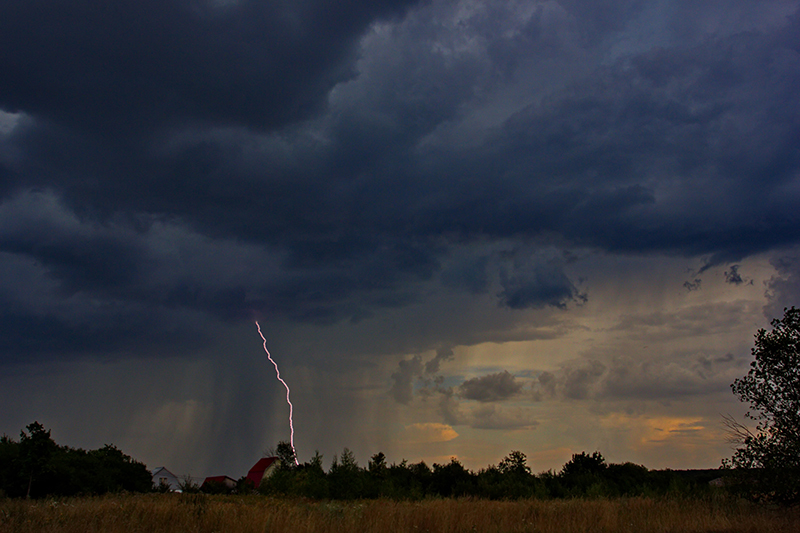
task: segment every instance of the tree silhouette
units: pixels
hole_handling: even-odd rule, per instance
[[[280,441],[275,450],[275,456],[279,459],[281,468],[294,468],[296,465],[296,457],[294,449],[289,442],[284,441]]]
[[[42,424],[34,422],[21,432],[19,443],[6,436],[0,437],[0,496],[36,498],[52,495],[104,494],[108,492],[127,491],[144,492],[152,490],[152,478],[145,465],[132,459],[112,445],[107,445],[100,449],[87,451],[56,444]]]
[[[733,441],[739,445],[731,459],[724,461],[723,466],[734,468],[735,487],[753,499],[788,505],[800,504],[800,310],[793,308],[784,310],[784,318],[772,320],[772,331],[761,329],[755,334],[755,345],[752,352],[754,359],[747,375],[734,381],[730,388],[742,401],[749,403],[750,409],[745,416],[756,422],[755,432],[730,418],[725,419]]]
[[[50,463],[52,458],[58,451],[58,446],[50,436],[50,430],[45,430],[43,425],[36,421],[25,427],[29,432],[22,431],[20,435],[20,456],[22,469],[28,479],[26,498],[30,498],[35,480],[41,481],[50,470]]]
[[[498,466],[499,471],[504,474],[510,474],[520,476],[526,476],[531,474],[531,470],[527,465],[527,459],[525,454],[519,451],[513,451],[501,461]]]

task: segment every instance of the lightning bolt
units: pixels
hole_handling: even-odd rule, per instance
[[[290,390],[288,384],[281,378],[279,369],[277,363],[272,358],[270,353],[267,348],[267,341],[261,330],[260,325],[256,319],[255,322],[258,332],[263,341],[263,348],[270,362],[274,365],[277,377],[278,380],[282,383],[286,390],[286,400],[289,407],[290,444],[295,456],[295,464],[299,465],[296,455],[294,444],[293,410],[293,406],[290,400]]]

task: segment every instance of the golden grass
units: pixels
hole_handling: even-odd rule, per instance
[[[0,499],[0,533],[35,532],[62,533],[163,533],[250,533],[366,533],[407,532],[411,533],[514,532],[560,533],[595,532],[667,533],[672,532],[800,532],[800,511],[760,508],[744,502],[723,499],[689,500],[640,498],[629,498],[605,500],[532,500],[512,502],[477,500],[429,500],[418,502],[401,502],[385,500],[350,502],[316,502],[267,498],[259,496],[234,497],[181,494],[148,494],[32,501]]]

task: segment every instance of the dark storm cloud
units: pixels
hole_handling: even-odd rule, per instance
[[[139,262],[137,258],[143,251],[135,240],[123,232],[116,232],[112,229],[80,224],[79,220],[56,203],[51,196],[43,194],[23,194],[0,205],[0,249],[9,253],[27,256],[50,267],[53,276],[61,280],[65,291],[73,292],[89,284],[100,290],[114,288],[124,291],[124,286],[135,281],[138,274]]]
[[[580,293],[577,288],[563,272],[563,260],[551,258],[532,258],[520,253],[515,253],[514,258],[506,268],[500,272],[500,284],[503,289],[498,295],[502,304],[512,309],[519,309],[541,307],[548,305],[556,307],[564,307],[567,302],[574,301],[580,302],[586,300],[586,296]]]
[[[438,281],[450,288],[480,295],[494,288],[499,302],[512,310],[564,306],[587,298],[567,275],[564,257],[536,252],[542,248],[587,246],[611,253],[662,253],[707,258],[707,265],[730,264],[757,252],[795,243],[800,235],[795,180],[800,162],[800,109],[795,92],[800,83],[799,18],[767,17],[777,4],[768,4],[753,18],[743,5],[709,31],[718,9],[679,4],[671,24],[681,26],[682,9],[695,13],[692,28],[674,35],[666,22],[663,40],[628,50],[631,26],[661,15],[645,2],[549,2],[544,4],[353,2],[335,5],[241,1],[206,3],[117,1],[103,6],[39,1],[2,4],[0,14],[0,109],[15,114],[0,131],[0,194],[7,213],[32,195],[46,194],[61,206],[60,219],[10,215],[0,227],[0,251],[8,262],[32,260],[54,287],[41,293],[49,306],[70,305],[69,294],[124,308],[202,313],[216,320],[232,320],[267,310],[280,318],[318,323],[367,319],[377,308],[402,306],[424,297],[420,284]],[[504,254],[477,250],[447,263],[452,247],[503,241]],[[409,398],[410,372],[399,371],[392,394],[402,400]]]
[[[487,270],[489,258],[485,256],[470,259],[455,265],[442,271],[441,277],[441,281],[444,286],[451,287],[458,289],[465,289],[474,294],[478,294],[486,291],[490,283],[490,279]]]
[[[559,185],[560,214],[570,215],[554,222],[567,235],[611,249],[638,250],[678,250],[685,254],[712,253],[714,263],[797,239],[795,215],[782,200],[771,211],[766,204],[753,203],[753,195],[786,182],[798,164],[795,141],[800,130],[772,109],[775,101],[786,102],[791,116],[796,116],[797,108],[787,97],[799,79],[790,74],[791,81],[767,67],[783,61],[797,62],[800,58],[794,50],[763,45],[751,36],[689,52],[663,52],[637,58],[618,69],[599,73],[599,77],[541,110],[532,110],[509,123],[508,148],[526,157],[517,161],[528,163],[532,183],[542,184],[538,177]],[[769,116],[771,129],[764,131],[754,127]],[[784,130],[776,145],[768,146],[776,130]],[[715,205],[699,205],[705,198],[715,198]],[[673,186],[687,187],[683,191],[671,190]],[[775,85],[766,87],[771,77]],[[738,211],[751,216],[735,216]],[[752,100],[757,93],[755,110]]]
[[[153,306],[111,302],[97,306],[96,302],[89,301],[67,302],[71,307],[94,305],[94,309],[79,317],[68,316],[61,310],[46,310],[43,314],[14,310],[15,303],[0,299],[3,309],[0,313],[0,351],[3,355],[3,363],[30,363],[41,360],[50,360],[64,356],[78,358],[96,357],[103,358],[112,353],[126,357],[181,357],[195,352],[208,341],[207,331],[203,331],[203,317],[169,308],[157,308]]]
[[[514,377],[506,371],[498,373],[484,376],[464,381],[459,387],[459,394],[462,398],[484,402],[490,402],[508,399],[521,391],[523,383],[516,381]]]
[[[4,73],[0,87],[0,106],[9,111],[20,111],[93,130],[100,129],[107,133],[144,129],[173,122],[198,121],[222,124],[239,124],[259,129],[278,126],[319,111],[331,86],[352,74],[349,55],[360,34],[375,18],[399,13],[409,2],[398,1],[340,2],[334,5],[310,2],[271,2],[240,0],[218,2],[119,0],[101,5],[82,2],[36,0],[22,3],[3,3],[0,12],[0,70]]]
[[[49,192],[23,193],[0,204],[0,298],[2,310],[3,353],[13,360],[19,357],[49,357],[61,351],[79,354],[101,354],[116,350],[134,353],[137,347],[148,344],[150,353],[178,355],[194,348],[202,342],[208,322],[198,311],[204,307],[213,307],[217,313],[223,308],[218,297],[228,289],[223,279],[211,284],[203,283],[203,289],[213,302],[194,301],[192,306],[175,300],[174,296],[189,279],[179,274],[168,246],[171,231],[181,234],[174,228],[157,230],[152,224],[149,232],[135,232],[126,224],[101,225],[80,220]],[[214,269],[214,264],[191,244],[191,235],[183,233],[181,246],[185,259],[197,258],[197,270]]]
[[[796,215],[789,201],[777,200],[776,211],[752,200],[766,188],[783,186],[797,166],[796,123],[797,106],[791,96],[798,81],[793,65],[798,62],[797,53],[784,38],[796,29],[791,27],[777,37],[754,34],[736,35],[687,49],[672,49],[633,56],[593,72],[589,77],[511,117],[482,147],[463,153],[440,151],[422,152],[439,174],[429,187],[440,185],[461,194],[448,194],[436,188],[437,209],[417,214],[421,231],[435,233],[443,231],[504,236],[554,231],[580,242],[623,251],[661,250],[690,255],[709,253],[712,265],[797,239]]]
[[[197,349],[205,340],[208,323],[202,315],[191,310],[140,302],[134,298],[108,297],[80,292],[68,292],[35,260],[8,253],[0,253],[0,349],[4,363],[31,362],[66,354],[72,357],[102,356],[115,351],[130,356],[180,356]]]

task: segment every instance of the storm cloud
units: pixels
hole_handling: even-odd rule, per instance
[[[246,0],[227,2],[146,2],[121,0],[104,7],[61,1],[39,1],[5,5],[0,11],[2,27],[0,66],[5,74],[0,89],[0,105],[9,112],[19,111],[82,129],[116,134],[179,123],[194,122],[229,125],[236,124],[258,129],[271,129],[312,115],[324,107],[325,96],[333,85],[352,76],[352,55],[359,36],[376,18],[400,15],[409,2],[353,2],[338,4],[334,11],[322,5],[304,5]]]
[[[712,261],[733,260],[796,240],[798,227],[792,193],[769,194],[786,188],[798,166],[795,88],[798,83],[797,18],[788,18],[773,32],[726,33],[683,47],[619,54],[587,71],[561,69],[560,90],[537,86],[532,102],[476,128],[472,117],[499,97],[500,80],[519,76],[544,54],[587,59],[593,46],[625,28],[625,17],[641,16],[642,5],[609,3],[592,16],[569,3],[523,11],[487,4],[459,15],[449,3],[436,2],[417,8],[398,2],[341,5],[332,17],[323,6],[295,7],[249,1],[191,6],[175,1],[157,5],[122,2],[100,11],[62,2],[6,5],[2,14],[2,109],[21,117],[3,138],[4,204],[18,203],[36,189],[48,191],[66,214],[95,229],[78,243],[58,239],[58,232],[8,235],[1,245],[6,253],[33,257],[67,289],[119,297],[120,287],[136,285],[153,265],[134,246],[146,246],[154,219],[178,222],[209,239],[228,239],[267,247],[280,258],[280,281],[212,289],[213,277],[181,284],[181,273],[172,273],[174,300],[225,319],[268,307],[294,319],[325,322],[366,317],[377,307],[404,305],[418,298],[407,284],[435,276],[452,243],[483,239],[525,239],[525,247],[548,235],[607,250],[709,255]],[[564,305],[586,299],[556,259],[530,255],[519,248],[498,271],[498,302],[513,309]],[[485,257],[443,274],[442,283],[476,293],[489,285]],[[713,191],[714,204],[697,205]],[[144,305],[159,305],[155,291]]]

